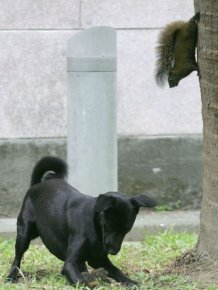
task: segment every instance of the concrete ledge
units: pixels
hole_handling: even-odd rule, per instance
[[[125,240],[130,241],[139,241],[144,240],[145,236],[148,234],[160,232],[171,229],[177,231],[181,231],[198,232],[199,228],[199,219],[200,211],[183,211],[161,212],[156,212],[146,211],[142,210],[139,214],[137,218],[133,228],[129,234],[127,235]],[[10,219],[4,218],[6,219],[0,219],[0,237],[9,238],[14,238],[16,235],[16,218],[8,218]]]
[[[118,142],[118,163],[119,189],[128,194],[138,194],[144,192],[149,192],[152,197],[154,197],[159,205],[164,205],[170,208],[196,209],[200,208],[202,192],[202,137],[199,135],[187,136],[157,136],[144,138],[124,137],[120,138]]]
[[[66,159],[66,141],[62,139],[55,139],[55,141],[50,139],[15,139],[9,139],[7,140],[0,140],[0,154],[1,164],[0,187],[0,192],[1,196],[0,203],[0,216],[5,217],[16,217],[20,210],[23,198],[29,188],[31,172],[35,163],[43,156],[50,155],[60,156],[62,158]]]
[[[17,219],[15,218],[1,218],[0,221],[0,237],[7,238],[12,238],[16,237],[16,223]]]
[[[202,136],[161,137],[146,138],[128,137],[120,137],[118,140],[118,168],[119,190],[124,193],[131,195],[147,192],[158,201],[158,205],[168,209],[171,208],[175,209],[179,208],[186,209],[199,209],[201,204],[202,188]],[[55,155],[60,157],[66,159],[66,138],[46,138],[44,139],[20,139],[0,140],[0,158],[1,162],[0,189],[1,196],[0,203],[0,216],[5,217],[16,217],[20,209],[23,198],[28,188],[32,169],[36,162],[42,157],[48,155]]]

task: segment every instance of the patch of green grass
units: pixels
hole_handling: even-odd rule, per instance
[[[198,289],[196,283],[190,281],[184,276],[173,274],[169,275],[161,274],[167,266],[179,255],[188,249],[193,247],[198,237],[194,234],[186,233],[177,233],[170,231],[162,233],[155,235],[149,235],[144,242],[134,242],[124,243],[122,249],[119,254],[115,256],[111,256],[111,260],[134,280],[139,281],[141,286],[137,289],[157,290],[161,289],[168,290],[177,290],[181,289],[188,290],[193,290]],[[38,289],[66,290],[71,289],[76,289],[81,290],[82,288],[78,286],[71,287],[64,277],[60,273],[63,263],[53,256],[43,245],[33,244],[25,254],[21,268],[22,276],[17,284],[3,283],[6,277],[10,268],[14,255],[14,240],[0,240],[0,289],[5,290],[17,289],[21,290]],[[114,289],[112,290],[125,289],[125,287],[121,287],[119,283],[112,282],[112,285],[98,280],[96,289],[101,290]],[[208,287],[203,289],[212,290],[218,288]],[[159,272],[161,275],[154,275]]]
[[[172,211],[173,209],[173,207],[169,205],[157,205],[154,209],[154,211],[162,212],[163,211]]]
[[[181,206],[181,202],[179,199],[177,202],[172,205],[166,204],[160,204],[156,206],[154,206],[156,207],[152,210],[160,212],[165,211],[172,211],[180,208]]]

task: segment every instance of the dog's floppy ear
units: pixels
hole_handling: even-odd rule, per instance
[[[156,201],[146,195],[142,194],[135,196],[131,198],[131,202],[132,202],[134,206],[141,207],[152,207],[156,206]]]
[[[100,194],[97,199],[95,205],[94,209],[96,212],[100,212],[108,209],[109,208],[113,207],[115,203],[115,198],[113,196],[109,196],[105,194]]]

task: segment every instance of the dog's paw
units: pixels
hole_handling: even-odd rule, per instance
[[[130,289],[137,290],[140,284],[141,283],[139,283],[136,281],[130,279],[124,283],[125,286]]]
[[[15,278],[8,276],[4,281],[4,283],[17,283],[18,282],[18,278],[17,277]]]
[[[18,281],[18,276],[19,268],[15,266],[12,266],[11,271],[10,271],[8,276],[7,277],[4,282],[7,283],[17,283]]]

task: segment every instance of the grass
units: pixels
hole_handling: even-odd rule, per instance
[[[114,263],[125,272],[127,272],[131,278],[140,282],[139,290],[157,290],[161,289],[168,290],[180,290],[178,289],[191,290],[200,289],[197,284],[186,277],[176,274],[161,274],[164,270],[176,257],[186,250],[193,247],[197,239],[197,235],[184,232],[178,233],[169,231],[163,233],[146,237],[144,242],[136,243],[124,243],[122,249],[118,255],[110,257]],[[23,277],[20,278],[18,284],[5,284],[4,280],[10,268],[14,255],[14,240],[0,240],[0,290],[18,289],[23,290],[36,289],[45,290],[50,289],[54,290],[83,289],[79,286],[71,287],[65,279],[60,273],[63,263],[50,254],[43,245],[35,244],[31,245],[29,250],[25,254],[21,268]],[[96,289],[101,290],[111,289],[115,290],[122,289],[126,289],[113,281],[112,285],[98,280]],[[213,290],[218,289],[212,286],[202,289]]]

